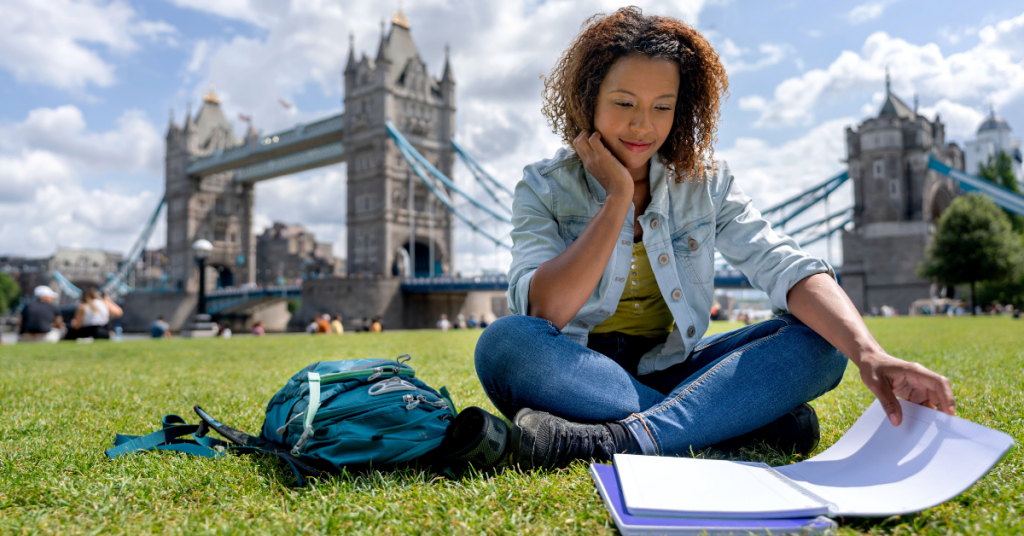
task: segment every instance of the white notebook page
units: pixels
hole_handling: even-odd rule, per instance
[[[830,515],[879,517],[920,511],[954,498],[984,476],[1013,445],[1013,439],[1007,434],[901,400],[904,422],[898,427],[893,427],[876,399],[845,435],[826,451],[803,462],[774,469],[791,480],[788,484],[765,468],[743,462],[616,454],[614,460],[626,509],[632,514],[690,517],[750,518],[793,517],[826,513]],[[793,486],[806,490],[811,497],[799,493]]]
[[[843,437],[824,452],[806,461],[775,469],[804,488],[836,505],[835,515],[858,516],[885,516],[920,511],[954,498],[979,480],[997,463],[1014,443],[1009,435],[902,400],[903,421],[899,427],[892,426],[877,399]]]
[[[633,515],[698,517],[745,518],[751,519],[801,517],[826,513],[825,505],[805,495],[775,475],[764,465],[729,461],[616,454],[614,460],[626,510]]]

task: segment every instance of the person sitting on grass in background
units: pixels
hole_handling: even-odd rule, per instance
[[[150,330],[151,338],[157,339],[164,338],[170,338],[171,334],[169,325],[161,314],[150,326]]]
[[[436,324],[437,329],[439,329],[444,332],[448,331],[452,326],[446,314],[442,313],[439,319]]]
[[[808,454],[820,439],[817,416],[807,403],[838,386],[850,359],[859,368],[862,381],[878,398],[894,426],[903,418],[897,397],[954,414],[951,382],[925,367],[890,356],[876,342],[825,261],[806,255],[792,238],[775,232],[744,193],[725,162],[714,158],[712,147],[728,82],[722,62],[705,37],[678,19],[644,15],[636,7],[590,18],[545,81],[543,111],[567,145],[552,158],[527,166],[515,190],[508,300],[512,314],[494,322],[482,333],[475,351],[475,369],[490,400],[511,421],[510,460],[523,469],[564,466],[577,459],[609,460],[613,453],[683,455],[730,440],[733,445],[762,440],[784,451]],[[766,292],[779,316],[732,331],[706,337],[712,300],[716,249],[758,289]]]
[[[104,292],[101,298],[97,289],[93,287],[89,287],[82,290],[81,302],[76,309],[74,317],[71,322],[71,329],[67,335],[67,339],[110,339],[110,332],[108,326],[111,319],[119,318],[124,315],[122,309]]]
[[[318,319],[321,313],[317,313],[310,322],[305,329],[306,334],[316,334],[319,328],[318,323]]]
[[[330,315],[325,313],[319,316],[320,317],[316,320],[317,326],[317,334],[328,334],[331,332],[330,319]]]
[[[59,295],[49,287],[41,285],[35,288],[33,292],[36,300],[27,304],[22,311],[18,342],[44,342],[55,343],[60,341],[64,334],[65,326],[59,307],[54,303]]]
[[[262,321],[258,321],[253,325],[252,334],[256,336],[261,337],[265,336],[265,332],[264,327]]]
[[[340,315],[335,315],[332,320],[330,325],[333,334],[340,335],[344,334],[344,329]]]
[[[381,317],[378,316],[373,318],[369,331],[379,333],[383,331],[383,326]]]

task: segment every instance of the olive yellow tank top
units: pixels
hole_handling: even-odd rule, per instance
[[[674,324],[674,319],[659,288],[643,243],[635,242],[633,248],[630,269],[623,293],[618,303],[615,313],[593,329],[591,333],[603,333],[618,332],[630,335],[649,337],[664,337],[670,333]]]

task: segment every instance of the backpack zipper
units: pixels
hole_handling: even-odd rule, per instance
[[[373,381],[387,374],[394,376],[405,377],[414,377],[415,373],[412,369],[393,365],[387,365],[365,370],[350,371],[325,374],[321,375],[321,384],[332,383],[352,379],[360,379],[364,378],[368,381]]]

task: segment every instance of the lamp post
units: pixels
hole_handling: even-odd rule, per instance
[[[213,249],[213,244],[209,241],[204,239],[200,239],[193,242],[192,249],[195,258],[199,266],[199,288],[197,313],[201,315],[206,314],[205,285],[205,263],[211,254]]]

